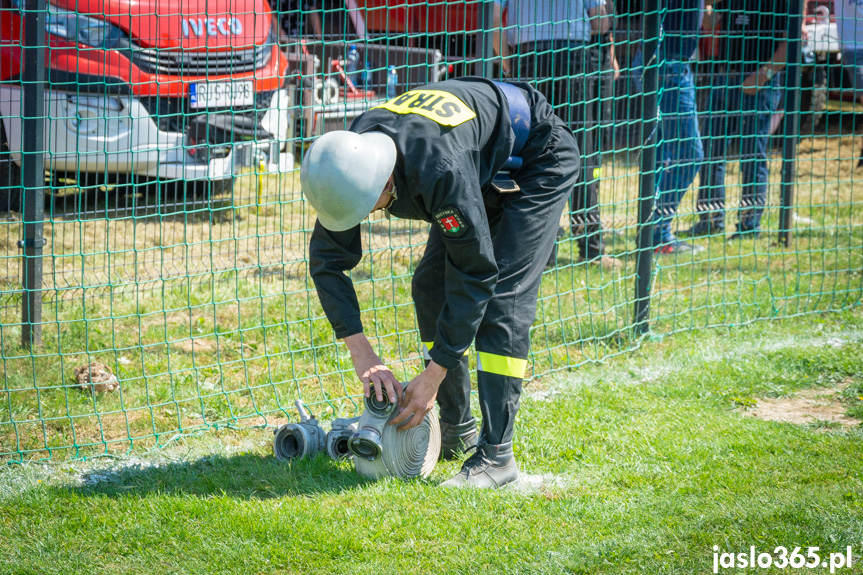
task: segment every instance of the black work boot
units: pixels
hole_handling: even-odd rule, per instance
[[[481,444],[477,445],[476,452],[465,461],[460,472],[452,478],[441,484],[446,487],[469,488],[499,488],[518,479],[518,468],[513,455],[511,442],[497,445]]]
[[[476,446],[478,434],[476,428],[476,420],[472,417],[469,421],[459,424],[450,424],[440,420],[441,436],[441,447],[440,460],[449,460],[453,459],[470,448]]]

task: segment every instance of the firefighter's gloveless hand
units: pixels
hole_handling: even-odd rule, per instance
[[[406,388],[403,398],[399,405],[401,412],[388,423],[392,425],[400,425],[399,430],[404,431],[420,425],[429,411],[433,408],[438,390],[446,374],[447,370],[436,363],[432,360],[422,373],[412,380]]]
[[[383,363],[372,347],[366,336],[362,332],[343,338],[350,352],[351,358],[357,374],[363,385],[365,397],[370,397],[372,385],[374,387],[377,400],[382,402],[385,391],[391,403],[396,403],[402,394],[402,386],[391,371]]]

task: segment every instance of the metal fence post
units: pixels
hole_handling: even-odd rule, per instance
[[[18,243],[23,252],[22,345],[26,347],[36,347],[42,344],[42,273],[44,201],[44,165],[45,139],[44,134],[47,42],[46,35],[47,0],[24,0],[24,40],[22,46],[22,149],[23,221],[23,239]]]
[[[789,4],[787,64],[785,99],[785,113],[781,189],[781,201],[779,243],[786,247],[790,246],[793,223],[796,183],[796,159],[800,120],[800,104],[802,49],[801,37],[802,15],[802,0],[790,0]]]
[[[652,271],[653,239],[653,215],[655,190],[657,106],[659,56],[658,51],[661,18],[659,0],[644,0],[643,46],[644,62],[642,102],[642,135],[643,139],[640,168],[641,172],[638,207],[637,250],[637,268],[635,292],[634,326],[636,334],[644,334],[649,328],[650,286]]]

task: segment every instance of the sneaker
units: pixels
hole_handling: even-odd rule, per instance
[[[676,234],[682,237],[698,237],[724,233],[724,227],[707,220],[699,220],[695,225],[687,230],[683,230]]]
[[[662,244],[655,248],[655,253],[664,255],[675,254],[695,254],[704,251],[705,247],[674,239]]]

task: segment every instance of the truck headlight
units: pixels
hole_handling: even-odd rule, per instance
[[[49,12],[46,25],[48,33],[75,42],[96,48],[107,49],[112,49],[118,46],[125,35],[119,28],[105,21],[75,13],[55,8],[49,5]]]
[[[46,20],[46,29],[49,34],[74,42],[101,49],[112,49],[121,44],[123,40],[128,40],[127,35],[118,27],[106,21],[59,8],[48,3],[48,12]],[[21,9],[21,0],[11,0],[14,6]]]

